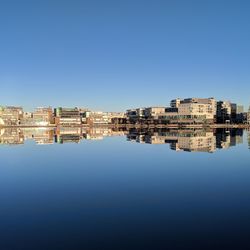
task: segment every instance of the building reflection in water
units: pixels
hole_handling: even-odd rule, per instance
[[[248,133],[247,139],[248,137],[248,147],[250,150],[250,130],[249,129],[247,133]]]
[[[216,149],[224,149],[228,148],[237,144],[243,143],[243,129],[231,130],[220,129],[214,130],[193,130],[189,129],[185,130],[141,130],[131,129],[127,136],[127,141],[134,141],[139,143],[160,144],[169,144],[171,149],[177,151],[200,152],[207,152],[212,153],[216,151]]]
[[[218,149],[226,149],[241,143],[243,143],[243,129],[227,130],[223,129],[211,130],[202,130],[184,129],[186,130],[168,129],[124,129],[101,127],[84,128],[76,127],[59,127],[55,129],[47,128],[4,128],[0,130],[0,144],[13,145],[18,145],[23,144],[27,140],[34,140],[38,145],[60,143],[58,144],[71,143],[78,143],[83,140],[101,140],[109,136],[126,136],[128,141],[132,142],[152,144],[169,144],[170,149],[177,151],[200,152],[214,152]],[[250,136],[248,130],[248,144],[250,148]]]
[[[126,135],[126,131],[122,130],[113,130],[107,127],[95,127],[86,129],[79,127],[59,127],[55,129],[53,128],[4,128],[0,129],[0,144],[12,145],[16,145],[23,144],[27,140],[31,140],[35,141],[37,145],[60,143],[58,144],[71,143],[78,143],[82,140],[101,140],[108,136],[122,136]]]

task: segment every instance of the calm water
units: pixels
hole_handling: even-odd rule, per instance
[[[0,134],[0,157],[1,161],[0,174],[0,249],[176,249],[249,249],[250,219],[250,154],[248,142],[249,136],[247,131],[238,130],[228,131],[135,131],[113,131],[109,129],[99,128],[86,131],[74,128],[59,131],[40,129],[33,130],[1,129]]]

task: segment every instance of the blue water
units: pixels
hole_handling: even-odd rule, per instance
[[[102,140],[82,140],[78,143],[72,143],[44,145],[36,145],[33,140],[27,140],[22,145],[1,145],[0,150],[1,165],[0,170],[0,249],[216,249],[249,249],[250,219],[250,153],[248,143],[248,134],[246,130],[242,136],[243,142],[224,149],[216,149],[215,153],[174,151],[170,149],[169,144],[152,144],[131,142],[124,136],[106,137]]]

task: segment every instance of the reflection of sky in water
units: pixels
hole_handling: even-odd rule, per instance
[[[26,140],[24,146],[6,146],[0,148],[1,165],[0,170],[0,194],[1,204],[0,208],[1,220],[0,228],[1,236],[1,248],[8,249],[48,249],[74,249],[78,247],[89,249],[144,249],[148,246],[152,249],[183,249],[192,248],[196,245],[203,249],[211,249],[216,246],[232,246],[235,242],[247,243],[247,233],[250,229],[250,204],[249,200],[250,188],[250,170],[249,163],[250,157],[247,142],[247,133],[244,133],[243,143],[225,150],[219,150],[214,154],[172,152],[167,144],[159,145],[152,145],[127,142],[126,137],[108,137],[100,141],[82,140],[80,144],[71,143],[65,144],[55,144],[47,146],[36,146],[33,140]],[[205,242],[206,248],[201,244]]]

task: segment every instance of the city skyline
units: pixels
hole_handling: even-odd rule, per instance
[[[203,1],[146,1],[129,1],[123,2],[111,1],[72,1],[44,1],[40,3],[26,0],[26,1],[1,2],[0,28],[1,26],[0,97],[1,103],[8,105],[22,104],[28,110],[38,106],[59,106],[61,102],[66,106],[87,106],[92,109],[118,111],[138,106],[166,105],[172,96],[184,97],[189,96],[213,96],[217,99],[228,99],[248,107],[250,103],[249,94],[250,90],[249,59],[250,54],[249,39],[250,18],[248,11],[250,4],[246,1]]]
[[[33,111],[37,108],[42,108],[46,107],[53,108],[60,107],[75,108],[85,108],[83,109],[99,112],[97,111],[108,112],[125,112],[130,109],[138,108],[157,107],[168,107],[170,102],[173,100],[177,99],[181,99],[181,100],[189,98],[203,98],[201,99],[212,98],[216,100],[214,101],[223,101],[221,100],[234,104],[232,103],[237,103],[237,106],[243,106],[244,110],[244,112],[248,112],[248,109],[250,109],[250,104],[248,105],[243,105],[244,101],[238,102],[238,103],[235,101],[228,98],[220,98],[218,99],[213,96],[208,97],[204,95],[200,96],[194,96],[186,97],[188,96],[179,97],[181,96],[171,98],[162,105],[153,104],[149,105],[144,105],[144,106],[140,104],[136,106],[122,107],[121,106],[121,110],[117,110],[115,106],[113,108],[112,106],[110,110],[105,110],[101,108],[99,109],[94,109],[87,104],[85,105],[80,104],[78,105],[73,104],[71,105],[65,105],[65,103],[60,103],[56,106],[48,104],[34,105],[30,106],[30,108],[29,108],[21,103],[12,104],[10,103],[0,103],[0,107],[22,107],[24,111],[28,112],[32,112]]]
[[[213,153],[218,150],[225,149],[247,142],[248,148],[250,144],[250,131],[246,132],[248,136],[247,141],[243,141],[243,129],[233,130],[222,129],[204,130],[199,129],[195,130],[191,129],[182,130],[174,129],[136,129],[134,128],[121,130],[117,129],[104,127],[82,128],[63,128],[55,130],[50,128],[45,129],[43,128],[0,128],[0,145],[24,145],[29,140],[34,141],[36,145],[48,145],[57,144],[80,143],[87,140],[101,141],[108,137],[123,137],[129,142],[134,142],[142,144],[163,145],[169,145],[169,149],[176,151],[191,152]]]
[[[80,126],[84,125],[92,126],[97,124],[116,125],[125,126],[129,124],[133,126],[137,125],[146,126],[158,125],[169,126],[175,126],[179,127],[184,125],[187,126],[211,126],[214,124],[220,124],[227,127],[230,123],[233,126],[250,126],[250,108],[244,113],[244,106],[224,100],[217,100],[212,97],[208,98],[203,98],[197,97],[195,98],[186,98],[182,99],[178,98],[171,100],[168,106],[135,107],[131,109],[127,109],[126,112],[112,112],[94,111],[84,107],[65,107],[61,106],[53,108],[51,107],[38,107],[32,112],[28,112],[21,107],[9,106],[0,106],[0,126]]]

